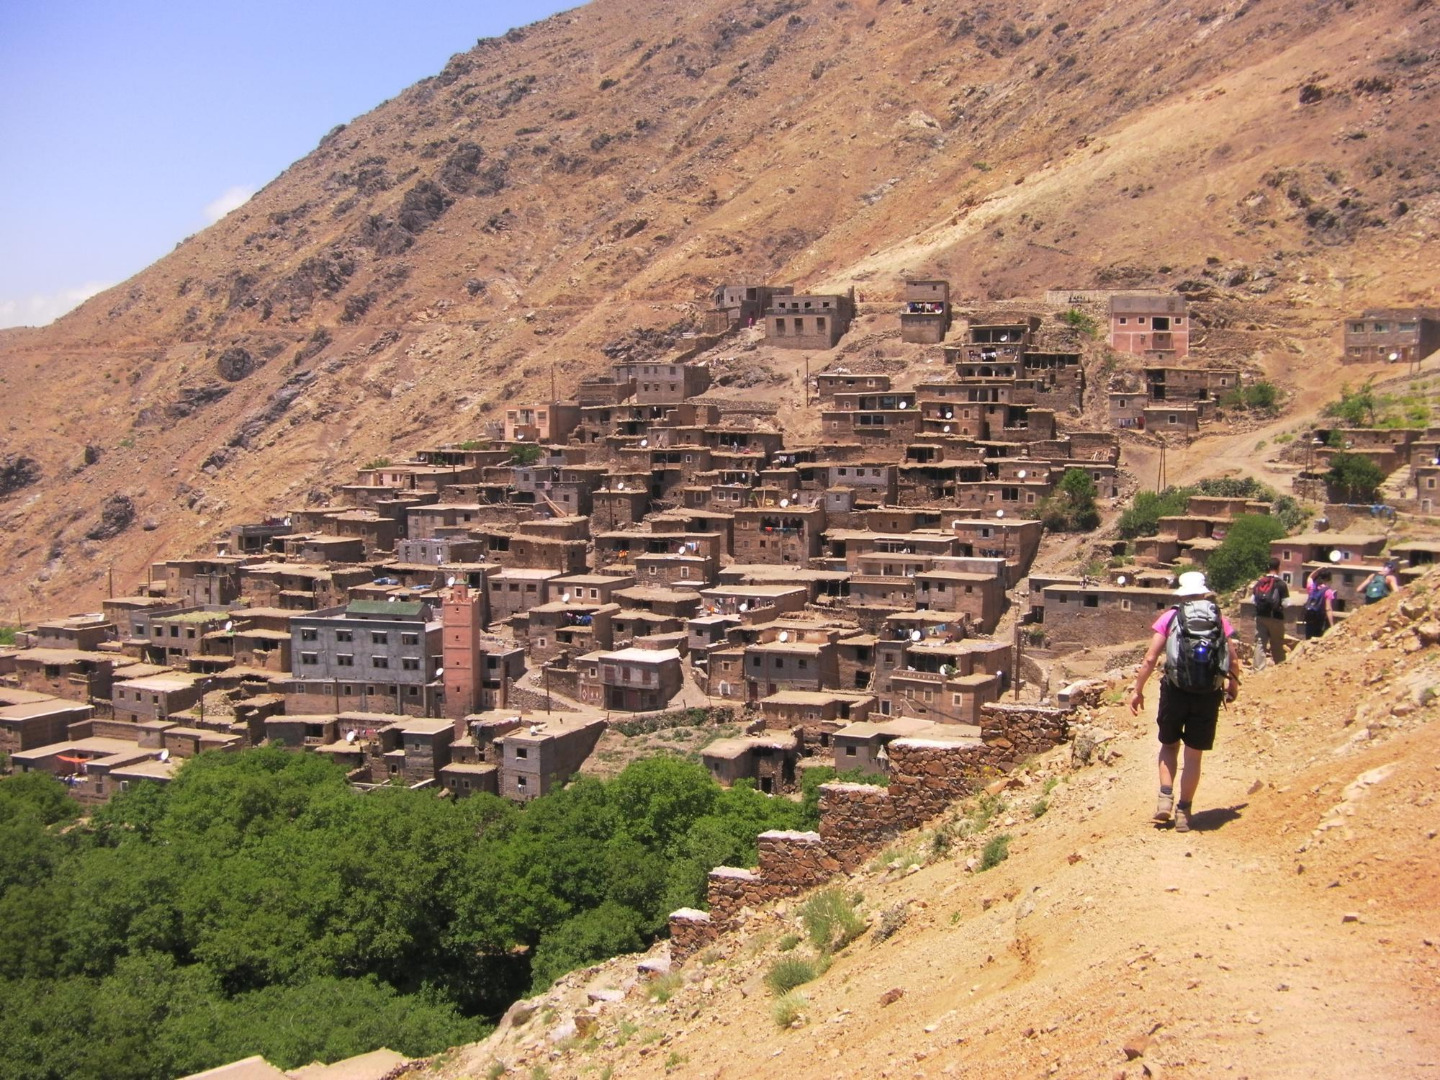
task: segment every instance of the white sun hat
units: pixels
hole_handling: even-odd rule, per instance
[[[1174,593],[1178,597],[1188,597],[1207,596],[1210,592],[1203,572],[1193,571],[1180,574],[1178,581],[1178,586]]]

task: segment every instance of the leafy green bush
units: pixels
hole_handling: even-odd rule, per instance
[[[783,956],[775,962],[763,978],[767,986],[777,996],[785,994],[799,986],[814,980],[820,973],[815,961],[799,956]]]
[[[539,444],[531,443],[522,443],[511,447],[510,458],[512,464],[518,466],[529,466],[535,464],[542,455],[542,448]]]
[[[1370,502],[1385,479],[1383,471],[1370,459],[1362,455],[1340,452],[1330,457],[1330,468],[1325,477],[1327,483],[1349,502]]]
[[[866,924],[842,889],[838,887],[830,887],[811,896],[800,908],[800,915],[811,944],[818,950],[842,949],[865,932]]]
[[[17,627],[0,625],[0,646],[13,646],[16,642],[16,635],[19,628]]]
[[[1351,426],[1373,425],[1376,416],[1377,402],[1371,385],[1368,381],[1360,389],[1352,391],[1347,384],[1342,385],[1340,398],[1325,405],[1322,410],[1322,416],[1338,419]]]
[[[1078,309],[1071,308],[1060,316],[1062,322],[1069,326],[1078,330],[1092,338],[1097,338],[1101,336],[1101,327],[1095,318],[1087,313]]]
[[[1230,523],[1224,540],[1208,557],[1205,568],[1208,584],[1217,593],[1228,591],[1263,573],[1268,566],[1270,555],[1270,543],[1285,536],[1286,527],[1272,515],[1252,514],[1238,516]]]
[[[1183,514],[1194,488],[1172,487],[1161,492],[1141,491],[1136,493],[1130,506],[1121,514],[1118,524],[1120,535],[1127,539],[1158,534],[1159,518]]]
[[[988,841],[982,852],[979,868],[982,871],[988,870],[998,865],[1009,857],[1009,844],[1012,837],[1008,834],[999,834]]]
[[[886,787],[890,784],[888,774],[873,774],[854,769],[839,773],[831,766],[821,766],[805,770],[801,782],[802,799],[800,804],[803,827],[809,829],[817,829],[819,821],[819,789],[823,784],[833,782],[855,783]]]
[[[1063,475],[1053,494],[1046,499],[1041,511],[1041,518],[1047,528],[1053,531],[1075,532],[1094,530],[1100,524],[1100,515],[1096,504],[1097,490],[1094,479],[1082,468],[1069,468]]]
[[[1239,387],[1223,396],[1221,402],[1226,407],[1257,411],[1273,411],[1279,402],[1279,391],[1272,383],[1262,380]]]
[[[361,470],[368,470],[388,467],[391,463],[390,458],[381,456],[368,462],[361,466]]]

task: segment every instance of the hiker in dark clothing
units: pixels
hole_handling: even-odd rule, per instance
[[[1234,701],[1239,690],[1238,663],[1233,643],[1234,629],[1215,604],[1202,572],[1182,573],[1176,593],[1178,605],[1165,611],[1153,625],[1154,635],[1138,671],[1129,706],[1135,716],[1144,704],[1144,686],[1163,654],[1166,658],[1166,674],[1162,682],[1157,714],[1160,746],[1157,762],[1160,792],[1153,821],[1162,825],[1173,816],[1175,832],[1189,832],[1192,801],[1199,784],[1202,755],[1213,747],[1220,703]],[[1175,622],[1182,620],[1194,601],[1204,601],[1213,636],[1206,643],[1214,661],[1214,681],[1189,690],[1175,684],[1180,673],[1171,669]],[[1176,803],[1173,788],[1182,741],[1184,752],[1179,799]]]
[[[1334,623],[1333,603],[1335,598],[1335,591],[1330,585],[1332,573],[1329,567],[1321,567],[1312,573],[1307,583],[1307,597],[1304,611],[1306,639],[1311,640],[1321,637]]]
[[[1286,654],[1284,604],[1289,595],[1288,587],[1279,574],[1280,562],[1279,558],[1270,558],[1268,572],[1257,580],[1252,588],[1252,594],[1256,615],[1256,668],[1260,666],[1267,652],[1274,663],[1283,663]]]

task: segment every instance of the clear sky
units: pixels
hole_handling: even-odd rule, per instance
[[[450,55],[471,48],[476,41],[578,5],[577,0],[427,0],[422,4],[375,0],[247,0],[243,4],[142,0],[0,0],[0,326],[45,324],[95,292],[132,275],[235,206],[312,148],[329,129],[367,111],[419,79],[439,72]]]

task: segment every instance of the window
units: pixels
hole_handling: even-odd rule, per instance
[[[413,671],[420,669],[420,659],[413,657],[402,658],[402,670]]]
[[[816,317],[816,327],[817,331],[826,331],[826,321],[825,317]]]
[[[388,658],[384,656],[372,656],[371,661],[372,668],[388,668]]]
[[[318,654],[311,652],[301,653],[301,659],[302,665],[314,665],[318,664]]]
[[[795,332],[798,334],[803,332],[803,318],[795,318],[793,321]]]
[[[418,633],[411,633],[407,632],[401,634],[401,641],[402,645],[414,646],[419,644],[419,637]]]
[[[301,641],[316,641],[318,638],[318,631],[312,627],[305,627],[301,629]]]
[[[515,749],[515,758],[524,760],[528,758],[528,747],[518,746]]]
[[[856,747],[852,745],[848,745],[845,749],[845,756],[850,757],[856,756]]]
[[[350,654],[337,654],[336,659],[337,666],[354,667],[354,657]]]
[[[527,778],[523,777],[516,777],[516,786],[518,791],[525,791],[527,787]]]
[[[337,630],[335,634],[335,640],[338,642],[349,642],[353,641],[353,632],[350,630]]]

